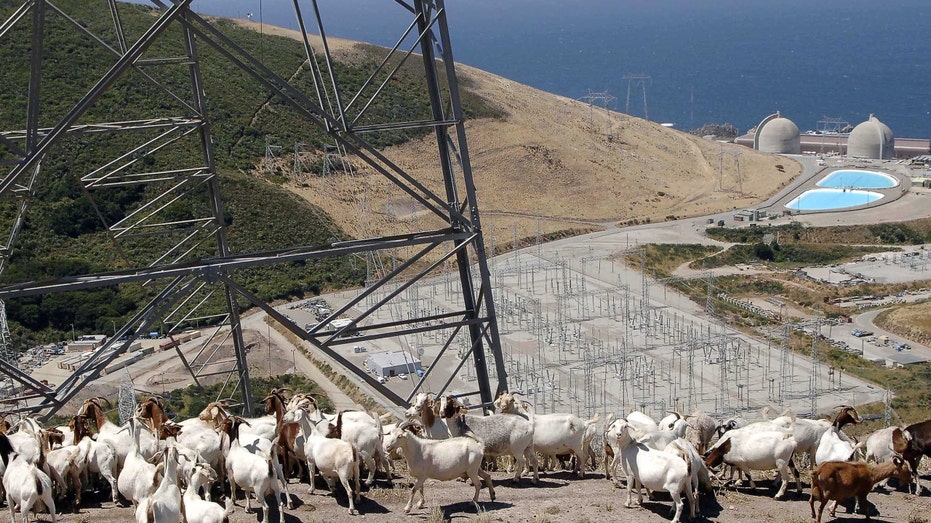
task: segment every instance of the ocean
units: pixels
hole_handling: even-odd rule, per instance
[[[542,90],[577,99],[596,99],[594,103],[687,130],[709,123],[731,123],[744,132],[777,110],[804,130],[828,127],[827,118],[856,125],[874,114],[900,137],[931,138],[931,3],[927,0],[588,0],[446,0],[452,48],[456,62],[465,63]],[[318,0],[328,35],[394,46],[411,18],[394,0]],[[195,10],[209,14],[246,18],[295,29],[292,2],[280,0],[194,0]],[[309,1],[301,0],[305,17],[311,14]]]

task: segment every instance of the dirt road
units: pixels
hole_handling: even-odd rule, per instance
[[[625,508],[626,491],[615,487],[599,473],[591,473],[584,479],[572,479],[565,471],[541,475],[540,484],[533,486],[526,477],[519,486],[512,486],[505,473],[494,473],[496,500],[491,502],[486,488],[480,493],[479,502],[485,512],[478,517],[471,502],[472,488],[465,483],[428,481],[425,488],[427,507],[423,509],[414,508],[409,516],[403,513],[409,490],[407,479],[396,479],[394,488],[384,486],[382,479],[374,489],[363,489],[363,500],[357,505],[362,515],[350,516],[345,495],[340,489],[335,500],[324,488],[312,496],[308,494],[306,484],[289,484],[296,507],[286,511],[284,521],[291,523],[376,520],[380,523],[408,523],[412,521],[474,521],[515,523],[574,522],[660,523],[672,520],[671,502],[666,495],[655,501],[644,500],[643,507]],[[712,521],[728,523],[759,522],[810,522],[807,484],[801,496],[791,490],[784,501],[773,501],[774,489],[768,481],[759,481],[756,491],[743,486],[737,490],[719,490],[714,499],[705,498],[701,501],[702,513],[698,521]],[[870,495],[870,501],[876,505],[881,514],[872,520],[881,523],[928,522],[928,496],[919,498],[903,493],[878,490]],[[132,521],[132,508],[114,508],[109,501],[103,501],[73,514],[66,513],[59,522],[111,523]],[[240,498],[231,519],[232,523],[261,522],[260,513],[246,514]],[[843,507],[838,507],[838,519],[832,520],[826,510],[824,521],[857,522],[865,520],[862,515],[846,514]],[[276,510],[272,510],[270,521],[281,521]]]

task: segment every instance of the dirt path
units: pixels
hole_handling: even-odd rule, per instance
[[[472,521],[518,523],[571,522],[662,523],[672,520],[671,503],[665,494],[657,501],[644,500],[643,507],[625,508],[626,490],[615,487],[599,473],[589,474],[586,479],[572,479],[564,471],[542,475],[539,485],[532,486],[526,478],[519,486],[511,486],[504,473],[493,473],[497,500],[491,503],[487,489],[481,491],[478,499],[485,513],[478,518],[471,502],[472,488],[465,483],[428,481],[425,487],[427,507],[423,509],[414,508],[409,516],[402,513],[409,493],[407,480],[397,479],[394,488],[380,486],[364,492],[359,516],[348,516],[346,497],[341,490],[335,500],[324,488],[311,497],[307,492],[306,485],[289,484],[296,508],[287,511],[284,521],[310,523],[376,520],[380,523],[438,522],[443,521],[459,522]],[[783,522],[804,523],[810,521],[807,484],[801,496],[791,490],[784,501],[773,501],[774,490],[768,481],[760,481],[756,490],[742,487],[738,490],[719,491],[713,499],[701,500],[702,517],[696,520],[731,523],[756,522]],[[868,497],[877,507],[881,515],[872,519],[879,523],[927,522],[928,497],[919,498],[900,492],[875,491]],[[132,520],[132,508],[114,508],[108,500],[75,514],[66,514],[58,519],[65,522],[121,523]],[[246,514],[240,499],[230,522],[237,523],[260,521],[259,514]],[[863,521],[862,515],[845,514],[844,507],[838,507],[838,519],[832,520],[826,512],[824,521],[855,522]],[[444,517],[431,516],[431,507],[439,507]],[[270,521],[279,521],[277,511],[272,510]]]

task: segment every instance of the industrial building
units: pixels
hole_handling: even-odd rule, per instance
[[[404,351],[374,353],[365,359],[365,364],[376,376],[386,378],[406,374],[420,374],[422,371],[422,365],[420,360],[409,353]]]
[[[847,140],[847,156],[857,158],[882,159],[891,159],[895,157],[895,139],[891,129],[877,118],[871,114],[867,120],[857,125],[850,134]]]
[[[815,131],[800,133],[796,124],[791,120],[782,116],[779,111],[763,119],[757,127],[734,140],[736,144],[775,154],[825,154],[846,156],[852,158],[879,159],[908,159],[931,154],[931,139],[907,138],[896,138],[890,127],[871,114],[867,120],[859,124],[848,133],[831,131],[827,132]]]
[[[753,141],[753,148],[765,152],[780,154],[801,154],[799,129],[795,123],[784,117],[778,112],[768,116],[757,126]]]

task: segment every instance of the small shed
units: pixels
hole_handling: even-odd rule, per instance
[[[404,351],[374,353],[367,357],[365,361],[368,367],[373,370],[376,375],[380,377],[390,377],[402,374],[415,374],[423,368],[420,360],[409,353]]]
[[[928,359],[908,352],[898,352],[886,356],[885,359],[886,366],[892,368],[897,368],[924,363],[928,361]]]

